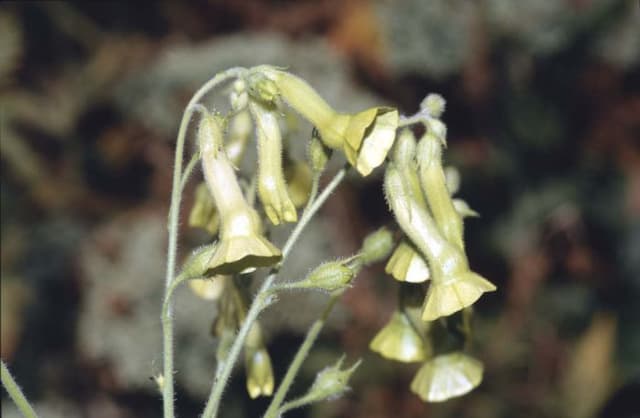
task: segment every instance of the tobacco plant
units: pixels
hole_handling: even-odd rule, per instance
[[[369,348],[391,361],[419,364],[409,389],[426,402],[439,402],[468,393],[482,382],[483,364],[472,356],[471,308],[484,292],[496,290],[493,284],[470,269],[464,247],[463,220],[477,214],[462,200],[452,197],[461,181],[456,170],[442,165],[442,154],[446,147],[446,127],[440,118],[446,105],[442,96],[428,94],[416,115],[404,116],[392,107],[374,107],[351,115],[334,110],[307,82],[283,69],[271,66],[250,68],[232,68],[213,77],[195,93],[185,110],[178,133],[168,227],[169,233],[164,301],[162,306],[163,372],[155,378],[162,393],[164,418],[175,418],[173,315],[172,293],[185,282],[200,297],[216,301],[219,311],[211,329],[217,340],[215,373],[202,418],[218,417],[225,388],[240,355],[244,355],[247,395],[272,397],[264,418],[281,417],[289,410],[344,395],[350,378],[362,361],[346,362],[343,356],[319,372],[306,394],[287,400],[287,392],[337,301],[363,268],[374,263],[386,262],[385,272],[398,282],[398,305],[387,324],[373,337]],[[357,253],[321,263],[302,279],[280,277],[279,273],[307,224],[351,170],[368,177],[375,170],[384,170],[384,194],[398,225],[396,233],[384,226],[368,235]],[[276,304],[280,293],[303,289],[327,293],[326,307],[313,322],[281,381],[275,383],[271,362],[259,320],[260,313]],[[188,225],[206,230],[211,236],[211,243],[194,250],[180,269],[176,268],[180,206],[186,184],[197,165],[201,165],[204,181],[195,188],[194,204],[188,216]],[[311,123],[306,162],[293,160],[287,150],[286,115],[293,111]],[[230,110],[223,114],[200,103],[203,96],[226,84]],[[27,417],[35,416],[3,364],[2,381]],[[188,127],[194,116],[198,123],[193,154],[183,169],[184,153]],[[256,171],[248,174],[238,171],[248,146],[257,146]],[[295,225],[281,248],[270,240],[270,231],[287,222]],[[344,167],[338,170],[320,191],[319,186],[330,158],[346,158]],[[248,285],[257,269],[269,269],[253,297]]]

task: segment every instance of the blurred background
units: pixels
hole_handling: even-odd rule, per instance
[[[346,295],[290,393],[302,394],[317,372],[345,351],[349,360],[365,359],[352,381],[353,391],[344,398],[287,414],[292,417],[495,417],[640,417],[640,4],[634,0],[395,0],[204,0],[162,2],[3,2],[0,6],[1,355],[43,417],[161,417],[161,399],[151,378],[161,370],[160,310],[165,263],[166,224],[175,136],[185,103],[203,82],[228,66],[281,65],[308,80],[336,108],[346,111],[382,104],[398,106],[404,114],[414,113],[427,92],[445,96],[449,143],[445,158],[463,174],[460,194],[482,217],[466,221],[466,241],[471,267],[498,285],[498,291],[484,296],[476,306],[474,354],[485,363],[484,383],[470,395],[440,404],[423,404],[407,387],[417,367],[388,362],[368,351],[368,342],[388,319],[396,301],[396,285],[379,266],[365,271]],[[322,259],[354,252],[367,232],[392,221],[381,192],[379,172],[364,180],[353,177],[336,193],[307,232],[288,274],[294,279]],[[186,289],[178,294],[176,327],[178,415],[198,416],[207,393],[214,367],[214,341],[208,332],[217,306],[197,299]],[[277,382],[326,296],[296,294],[267,312],[263,320]],[[268,400],[249,401],[244,388],[244,371],[239,368],[225,397],[224,417],[259,417]],[[181,253],[207,238],[183,223]],[[2,417],[19,416],[3,390]],[[183,215],[188,213],[196,180],[186,191]],[[303,139],[291,145],[302,158]],[[300,138],[308,138],[308,126],[300,126]]]

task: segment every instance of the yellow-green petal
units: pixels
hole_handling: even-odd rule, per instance
[[[481,362],[461,352],[455,352],[450,354],[440,355],[425,363],[418,371],[411,384],[411,390],[424,401],[429,402],[440,402],[469,393],[481,383],[483,374],[483,366]]]
[[[395,311],[390,320],[376,335],[369,345],[370,349],[389,359],[407,363],[423,361],[431,355],[431,347],[425,343],[425,341],[414,327],[406,314],[399,311]]]

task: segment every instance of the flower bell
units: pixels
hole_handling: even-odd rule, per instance
[[[404,239],[400,243],[395,249],[385,267],[385,272],[389,274],[397,280],[401,282],[420,283],[427,281],[430,277],[429,269],[426,262],[423,257],[408,240]]]
[[[274,85],[281,97],[292,107],[313,124],[318,131],[325,145],[333,149],[342,149],[348,161],[364,176],[368,175],[372,170],[382,164],[394,141],[396,131],[399,121],[398,110],[382,107],[372,108],[356,114],[343,114],[335,111],[303,80],[287,72],[272,67],[264,66],[255,70],[274,83],[266,83],[263,78],[255,76],[253,78],[258,80],[253,90],[259,90],[258,97],[272,97]]]
[[[256,123],[258,146],[258,193],[268,218],[275,225],[285,222],[297,222],[297,217],[296,209],[288,193],[282,166],[282,139],[280,131],[277,111],[275,105],[259,103],[252,101],[249,106]]]
[[[234,170],[226,155],[222,145],[222,130],[219,117],[209,114],[203,117],[199,127],[198,138],[205,180],[215,203],[220,217],[220,240],[215,251],[208,264],[210,274],[230,274],[251,271],[258,267],[272,266],[282,259],[282,253],[262,235],[262,226],[258,214],[246,201],[238,183]]]
[[[256,322],[251,328],[244,343],[246,376],[246,384],[247,390],[251,398],[254,399],[260,396],[271,396],[274,388],[274,377],[270,357],[265,347],[259,323]]]
[[[408,187],[399,170],[395,168],[394,164],[390,163],[387,167],[385,178],[384,187],[388,202],[400,226],[405,233],[427,259],[432,279],[432,283],[427,293],[423,310],[422,319],[426,321],[449,315],[471,305],[480,297],[482,293],[495,290],[495,286],[484,278],[470,271],[466,257],[459,248],[445,239],[427,210],[420,206],[412,197]]]
[[[448,354],[439,355],[424,364],[418,371],[411,384],[411,390],[420,397],[423,401],[432,402],[441,402],[456,397],[461,396],[471,391],[481,383],[483,372],[483,366],[481,362],[461,352],[456,352]]]
[[[407,313],[402,310],[396,310],[389,321],[376,335],[369,345],[370,349],[389,359],[407,363],[423,361],[431,355],[431,347],[426,343],[424,338],[412,322]]]

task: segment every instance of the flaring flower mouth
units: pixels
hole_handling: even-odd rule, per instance
[[[423,361],[431,355],[431,347],[425,343],[425,341],[411,323],[406,314],[400,311],[395,311],[390,320],[378,333],[370,343],[370,349],[389,359],[407,363]]]
[[[470,271],[443,281],[433,281],[428,291],[423,308],[422,317],[423,321],[432,321],[441,317],[450,315],[471,305],[477,301],[483,293],[488,292],[495,291],[496,287],[490,282],[477,274]]]
[[[282,258],[281,251],[272,244],[264,237],[257,235],[248,235],[244,236],[236,236],[221,240],[216,251],[209,263],[209,267],[208,274],[225,274],[248,273],[260,267],[267,267],[272,266],[279,262]]]
[[[461,352],[452,353],[438,356],[424,364],[418,371],[411,384],[411,390],[424,401],[433,402],[441,402],[456,397],[461,396],[471,391],[481,383],[483,374],[483,366],[481,362]]]
[[[344,135],[343,149],[348,161],[364,176],[369,175],[374,169],[382,164],[387,156],[395,140],[399,119],[397,110],[389,108],[380,107],[369,109],[352,116]]]

